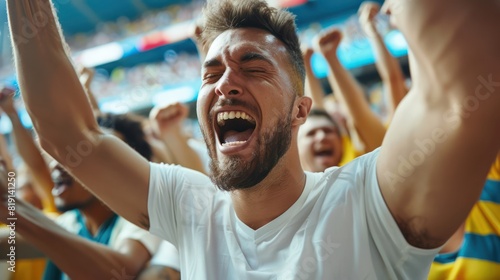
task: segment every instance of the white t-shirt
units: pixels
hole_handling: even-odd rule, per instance
[[[179,167],[151,164],[151,170],[148,207],[150,222],[150,232],[169,241],[179,249],[182,279],[342,279],[426,279],[431,262],[439,249],[425,250],[413,247],[406,242],[383,199],[376,178],[377,151],[359,158],[341,168],[332,168],[323,173],[308,173],[305,189],[299,199],[282,215],[257,230],[253,230],[240,221],[235,213],[229,193],[220,191],[211,183],[210,179],[202,174]]]
[[[159,248],[157,252],[151,260],[150,264],[153,265],[160,265],[172,268],[176,270],[180,271],[179,255],[177,249],[170,243],[166,241],[162,241]]]
[[[111,234],[108,247],[117,250],[122,246],[124,241],[128,239],[136,240],[142,243],[152,256],[155,254],[159,247],[161,240],[155,236],[129,222],[122,217],[118,217]],[[76,234],[80,231],[82,225],[78,223],[76,213],[75,211],[68,211],[56,218],[56,223],[70,232]]]

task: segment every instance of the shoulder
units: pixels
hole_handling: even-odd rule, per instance
[[[332,189],[340,186],[351,187],[360,187],[369,184],[376,183],[376,162],[379,155],[380,149],[376,149],[376,150],[356,158],[347,164],[341,167],[332,167],[325,170],[323,178],[321,181],[327,181],[330,183],[325,186]]]
[[[195,185],[202,184],[211,184],[211,181],[208,176],[200,172],[187,168],[177,165],[166,164],[150,163],[150,182],[154,182],[160,184],[170,184],[187,183]]]

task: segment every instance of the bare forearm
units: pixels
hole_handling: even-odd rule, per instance
[[[306,62],[305,65],[306,70],[305,91],[306,96],[308,96],[312,98],[313,102],[313,107],[320,109],[324,109],[323,99],[325,95],[325,93],[322,86],[320,81],[319,80],[315,75],[310,65],[310,63]]]
[[[328,77],[329,81],[337,94],[340,102],[344,103],[355,127],[364,143],[367,151],[370,151],[380,146],[382,142],[385,133],[385,129],[379,118],[372,112],[360,86],[354,78],[341,64],[336,56],[326,57],[330,67],[330,73]]]
[[[27,129],[23,126],[16,112],[8,115],[12,123],[15,142],[18,152],[21,157],[30,171],[35,184],[35,191],[44,203],[44,209],[55,209],[51,192],[53,185],[49,170],[45,161],[43,158],[39,149],[36,145],[33,138]]]
[[[25,240],[30,242],[41,251],[72,279],[111,279],[116,276],[112,272],[121,274],[124,268],[128,275],[137,275],[144,263],[137,261],[137,262],[126,259],[119,253],[101,244],[95,243],[70,233],[57,225],[37,210],[22,202],[18,202],[17,209],[18,220],[16,229],[18,233],[22,235]]]
[[[35,120],[34,125],[41,138],[50,142],[79,141],[77,132],[84,131],[90,127],[97,127],[87,98],[66,52],[65,45],[61,37],[58,25],[49,0],[8,0],[7,3],[11,34],[13,40],[14,54],[21,91],[30,116]],[[26,20],[36,26],[41,26],[37,29],[34,37],[26,38],[22,35]],[[40,14],[45,16],[46,24],[40,25],[36,20]],[[68,143],[61,143],[63,147]]]

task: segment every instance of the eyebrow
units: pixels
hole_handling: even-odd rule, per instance
[[[204,61],[203,68],[213,67],[220,66],[223,64],[218,60],[218,59],[214,58],[215,59],[211,59],[205,62]]]
[[[245,62],[258,61],[263,61],[271,65],[274,65],[271,60],[264,56],[258,53],[250,52],[243,54],[240,59],[240,62],[245,63]]]
[[[253,52],[249,52],[244,54],[240,57],[240,62],[243,63],[254,61],[263,61],[269,64],[270,65],[274,65],[271,60],[264,56],[258,53]],[[207,60],[203,64],[203,68],[213,67],[217,67],[222,65],[222,62],[216,58],[215,58]]]

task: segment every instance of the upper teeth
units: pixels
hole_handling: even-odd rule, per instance
[[[244,119],[252,123],[255,123],[255,120],[250,116],[244,112],[238,111],[231,111],[227,112],[223,112],[219,113],[218,112],[217,119],[218,124],[223,125],[225,120],[232,119]]]

